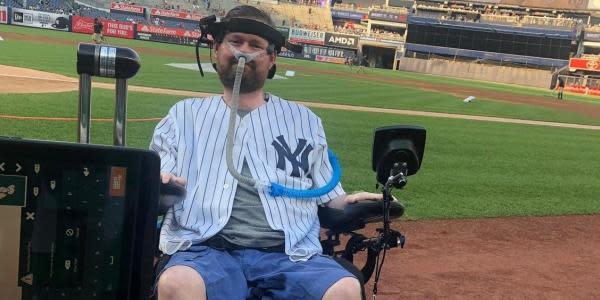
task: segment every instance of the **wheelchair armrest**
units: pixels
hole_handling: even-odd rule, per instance
[[[383,201],[363,201],[347,205],[343,210],[326,207],[319,207],[318,214],[321,227],[328,229],[333,233],[345,233],[364,228],[366,224],[380,221],[383,217]],[[402,216],[404,212],[404,208],[400,202],[392,201],[390,209],[390,218],[394,219]]]
[[[174,204],[182,201],[185,197],[186,193],[186,189],[182,186],[172,182],[167,183],[162,183],[160,187],[158,214],[160,216],[165,215],[169,208],[173,206]]]

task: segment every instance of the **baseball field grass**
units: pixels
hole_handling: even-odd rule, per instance
[[[371,168],[372,131],[377,127],[396,124],[421,125],[427,129],[428,137],[422,169],[412,177],[404,190],[394,193],[407,205],[407,218],[458,218],[539,215],[593,214],[600,213],[600,131],[464,120],[323,109],[313,109],[323,120],[330,145],[340,158],[344,172],[343,181],[346,190],[375,190],[375,178]],[[516,97],[545,96],[550,91],[408,73],[369,69],[366,77],[346,76],[354,73],[343,66],[313,63],[297,60],[279,59],[280,73],[298,66],[296,76],[285,80],[270,80],[265,89],[288,99],[376,107],[500,117],[595,125],[600,125],[600,120],[583,114],[544,107],[480,98],[471,103],[464,103],[457,97],[444,91],[423,90],[389,81],[397,78],[435,82],[515,93]],[[25,39],[7,39],[0,43],[0,64],[31,68],[76,77],[75,65],[76,41],[90,41],[90,36],[0,25],[0,36],[5,32],[21,34]],[[206,92],[220,92],[220,85],[214,73],[201,79],[196,71],[172,68],[167,63],[193,63],[193,48],[189,47],[109,38],[110,43],[132,47],[140,53],[143,68],[129,84]],[[0,94],[0,115],[77,118],[77,92],[46,94]],[[64,141],[76,141],[76,121],[18,120],[0,118],[0,135]],[[163,117],[171,106],[184,97],[134,92],[129,92],[129,119]],[[128,144],[134,147],[147,148],[156,121],[128,122]],[[92,94],[93,118],[113,118],[114,91],[94,89]],[[106,144],[111,142],[112,122],[94,122],[92,126],[92,142]],[[569,95],[569,101],[595,103],[595,98]],[[203,50],[203,60],[207,63],[208,53]]]

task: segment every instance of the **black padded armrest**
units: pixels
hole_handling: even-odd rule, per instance
[[[382,201],[362,201],[357,203],[347,205],[343,210],[326,207],[319,207],[318,212],[321,227],[331,230],[334,233],[342,233],[364,228],[365,224],[379,221],[383,218]],[[404,208],[401,203],[395,201],[391,203],[390,216],[391,219],[399,218],[404,212]]]
[[[182,201],[185,197],[186,193],[186,189],[182,186],[173,182],[167,183],[161,183],[160,190],[159,198],[158,215],[160,216],[165,215],[169,208],[173,206],[174,204]]]

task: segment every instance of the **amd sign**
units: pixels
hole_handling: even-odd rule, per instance
[[[357,48],[358,40],[358,36],[348,35],[342,34],[326,33],[325,38],[325,46],[336,47],[356,49]]]

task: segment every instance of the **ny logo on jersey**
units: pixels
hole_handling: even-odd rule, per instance
[[[272,144],[277,152],[278,154],[277,163],[276,167],[284,171],[286,170],[286,159],[291,163],[292,167],[292,171],[290,176],[295,177],[300,177],[300,169],[304,170],[304,174],[307,174],[309,168],[308,157],[310,153],[313,149],[313,146],[307,143],[306,139],[298,139],[298,143],[295,150],[292,152],[289,146],[282,135],[276,137],[277,141],[273,141]],[[311,177],[309,173],[307,177]]]

